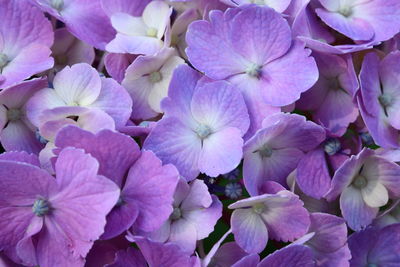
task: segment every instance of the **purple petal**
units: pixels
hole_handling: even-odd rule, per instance
[[[198,164],[201,151],[201,141],[195,132],[177,119],[171,117],[160,120],[144,142],[143,148],[152,151],[166,164],[170,163],[175,165],[179,171],[179,173],[188,181],[195,179],[199,172]]]
[[[140,157],[129,171],[127,180],[122,191],[122,199],[126,201],[135,203],[139,209],[139,214],[134,226],[134,228],[140,230],[148,232],[153,231],[160,227],[164,221],[168,218],[172,211],[173,194],[179,179],[179,174],[174,166],[169,164],[163,166],[160,160],[150,151],[144,151]]]
[[[199,170],[211,177],[217,177],[218,175],[227,173],[235,169],[240,163],[242,156],[243,139],[241,137],[242,133],[238,128],[228,127],[212,134],[203,140],[203,145],[199,159]]]
[[[70,146],[83,149],[97,159],[100,163],[99,174],[103,175],[114,181],[117,185],[121,186],[125,175],[128,170],[140,155],[139,147],[131,138],[125,135],[108,130],[104,130],[96,134],[96,135],[73,126],[68,126],[60,130],[55,141],[57,147],[62,148]]]
[[[258,253],[262,251],[265,247],[267,243],[268,239],[268,232],[266,227],[264,223],[259,214],[255,213],[252,209],[237,209],[232,213],[231,222],[232,232],[234,233],[235,239],[239,246],[248,253]]]
[[[241,130],[243,135],[247,132],[249,125],[249,120],[246,106],[240,91],[233,87],[228,83],[224,81],[219,81],[206,84],[194,92],[192,100],[191,109],[194,118],[200,123],[208,125],[217,131],[225,127],[235,127]]]
[[[307,153],[300,161],[297,168],[297,172],[296,181],[301,191],[310,196],[314,198],[319,199],[325,195],[329,191],[331,184],[331,177],[329,173],[328,166],[325,157],[325,150],[318,148]]]
[[[308,248],[303,246],[297,245],[292,245],[279,250],[268,256],[257,265],[259,267],[279,267],[283,266],[304,267],[310,267],[315,266],[312,251]]]

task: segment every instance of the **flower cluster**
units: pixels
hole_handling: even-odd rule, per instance
[[[325,267],[400,266],[400,0],[0,0],[0,226],[0,266],[81,267],[146,267]]]

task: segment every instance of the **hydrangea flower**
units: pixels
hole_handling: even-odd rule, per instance
[[[400,261],[400,224],[393,224],[381,229],[376,227],[372,227],[362,231],[354,233],[349,237],[348,241],[352,256],[350,262],[350,266],[396,266]]]
[[[391,53],[380,61],[378,56],[374,53],[370,53],[365,56],[360,74],[360,79],[361,89],[357,96],[360,112],[367,127],[376,144],[388,148],[395,148],[400,146],[398,129],[400,129],[398,117],[399,112],[399,86],[397,79],[400,72],[400,65],[398,61],[400,57],[400,52],[396,51]]]
[[[358,88],[358,83],[351,56],[347,55],[343,57],[328,54],[314,53],[313,55],[316,60],[320,72],[320,76],[317,82],[312,88],[301,95],[301,99],[296,103],[296,107],[303,110],[312,110],[313,121],[318,122],[332,133],[340,136],[344,134],[349,124],[355,121],[358,116],[358,107],[353,103],[353,98]]]
[[[114,237],[122,233],[133,225],[133,230],[148,232],[154,231],[160,227],[173,211],[172,203],[174,191],[178,181],[179,175],[175,167],[171,165],[162,165],[161,161],[150,151],[140,151],[138,146],[132,139],[125,135],[107,130],[100,131],[96,134],[85,131],[74,126],[67,126],[60,131],[56,138],[55,144],[58,149],[73,146],[71,147],[82,148],[98,160],[100,164],[99,173],[107,177],[116,183],[121,189],[119,201],[107,217],[107,224],[102,238],[106,239]]]
[[[55,61],[50,56],[51,52],[50,48],[54,38],[50,22],[39,9],[31,4],[27,1],[13,0],[0,0],[0,15],[2,23],[0,25],[0,89],[1,89],[22,81],[31,76],[51,68]]]
[[[258,195],[260,186],[267,180],[272,180],[286,186],[286,178],[297,166],[304,153],[313,149],[319,145],[325,138],[325,132],[323,128],[310,121],[306,121],[304,117],[294,114],[287,114],[281,113],[270,116],[263,121],[263,128],[259,130],[256,134],[245,143],[244,147],[243,176],[246,188],[251,195]]]
[[[112,41],[107,44],[106,49],[108,52],[119,53],[142,54],[150,55],[154,54],[162,48],[164,44],[162,40],[166,29],[170,22],[170,16],[172,11],[168,5],[163,1],[152,1],[145,8],[141,17],[133,16],[131,14],[121,11],[113,13],[110,18],[112,25],[118,33]]]
[[[309,196],[318,199],[324,197],[331,187],[331,180],[335,171],[348,159],[351,154],[358,154],[361,150],[361,143],[358,137],[347,138],[343,136],[339,138],[334,136],[328,132],[326,140],[313,150],[306,153],[299,162],[296,175],[296,183],[302,191]]]
[[[10,151],[14,150],[21,151],[26,151],[30,153],[39,153],[43,146],[36,137],[35,131],[36,131],[35,127],[31,124],[27,118],[26,109],[26,103],[31,96],[47,85],[47,81],[44,79],[35,79],[23,82],[7,88],[0,92],[0,140],[2,145],[6,151]]]
[[[241,248],[249,253],[259,253],[264,249],[269,238],[286,242],[291,241],[304,235],[307,231],[310,224],[310,220],[308,212],[303,206],[303,202],[299,200],[298,196],[287,190],[275,182],[267,182],[264,186],[264,194],[237,201],[229,206],[230,209],[234,209],[231,219],[231,225],[236,241]]]
[[[355,0],[318,0],[322,7],[315,10],[321,20],[335,30],[356,41],[368,41],[373,40],[378,42],[386,40],[392,37],[400,31],[400,3],[395,0],[373,0],[369,1]]]
[[[243,136],[247,131],[249,124],[248,113],[242,95],[231,85],[224,81],[210,82],[203,85],[196,85],[201,75],[186,65],[182,65],[177,68],[171,81],[167,98],[162,101],[161,107],[165,114],[163,119],[159,121],[147,138],[144,143],[144,149],[151,150],[165,163],[173,163],[185,179],[192,180],[201,172],[213,177],[229,172],[238,166],[242,156]]]
[[[301,93],[309,89],[318,80],[318,71],[314,59],[309,57],[310,51],[304,49],[303,45],[292,40],[290,27],[285,19],[271,8],[254,5],[248,5],[234,9],[229,9],[224,13],[220,11],[210,11],[210,21],[203,20],[194,22],[189,26],[186,38],[188,44],[187,53],[189,60],[195,68],[203,72],[209,77],[216,80],[226,79],[236,85],[243,93],[249,111],[252,124],[250,132],[254,133],[261,125],[262,119],[278,110],[270,105],[277,107],[288,105],[299,99]]]
[[[128,94],[125,89],[112,79],[106,78],[100,78],[96,70],[86,63],[75,64],[71,67],[66,67],[55,76],[53,82],[54,89],[50,88],[45,88],[36,93],[27,104],[27,115],[29,119],[35,126],[39,127],[50,119],[46,113],[57,111],[65,114],[65,118],[73,111],[80,110],[99,109],[105,112],[113,118],[117,128],[125,125],[131,113],[132,102]]]
[[[344,219],[336,216],[324,213],[311,213],[310,216],[311,223],[309,229],[309,233],[303,237],[295,241],[294,244],[302,244],[308,247],[312,250],[316,265],[314,266],[348,266],[348,262],[351,258],[351,254],[347,242],[347,227]]]
[[[71,66],[75,64],[82,63],[93,64],[95,57],[95,52],[93,47],[83,42],[76,38],[65,28],[60,28],[54,31],[54,37],[55,39],[52,48],[53,55],[55,62],[53,70],[56,73],[62,70],[66,66]]]
[[[124,79],[121,84],[125,87],[130,94],[133,102],[131,119],[141,119],[143,120],[152,118],[161,113],[160,101],[168,95],[168,89],[174,69],[179,65],[184,63],[184,60],[177,56],[174,49],[170,48],[165,48],[155,55],[149,56],[139,56],[126,70]]]
[[[81,40],[99,49],[103,50],[108,42],[112,40],[112,38],[115,33],[108,18],[102,8],[100,0],[81,0],[77,1],[69,0],[28,0],[35,4],[45,12],[49,13],[50,15],[63,22],[71,33]]]
[[[332,181],[331,189],[326,196],[327,200],[334,201],[340,194],[340,206],[343,217],[350,228],[357,231],[369,225],[376,216],[380,208],[388,203],[389,198],[398,198],[400,194],[400,166],[374,154],[373,150],[363,149],[358,155],[354,155],[344,162],[342,166],[336,171]]]
[[[167,221],[157,230],[149,234],[150,239],[159,242],[170,242],[175,243],[184,251],[190,254],[193,252],[196,246],[196,241],[206,238],[214,229],[215,224],[222,214],[222,204],[215,195],[211,196],[206,185],[200,180],[194,180],[188,185],[186,181],[181,179],[176,189],[174,196],[173,211]]]
[[[9,160],[6,154],[1,157],[0,164],[0,210],[1,218],[0,223],[2,230],[0,234],[0,249],[13,249],[24,265],[57,266],[84,266],[84,259],[96,239],[103,233],[107,214],[117,202],[119,194],[119,189],[112,181],[98,174],[99,164],[94,158],[80,150],[67,148],[61,151],[55,167],[56,171],[56,179],[27,160],[25,156],[14,156]]]

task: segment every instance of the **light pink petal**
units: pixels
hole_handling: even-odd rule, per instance
[[[180,208],[184,211],[188,212],[192,210],[195,210],[207,208],[211,205],[213,201],[208,189],[207,185],[201,180],[196,179],[190,183],[190,188],[187,192],[185,182],[180,181],[181,186],[177,188],[174,198],[175,199],[175,203],[180,204]]]
[[[212,134],[203,140],[203,145],[199,159],[199,170],[209,176],[213,177],[230,172],[238,166],[242,158],[243,139],[241,137],[242,133],[238,128],[228,127]]]

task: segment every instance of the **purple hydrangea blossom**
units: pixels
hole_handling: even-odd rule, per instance
[[[0,249],[13,250],[15,255],[20,258],[21,263],[29,265],[52,266],[83,266],[85,257],[95,240],[103,233],[106,222],[105,217],[118,200],[119,189],[112,181],[98,174],[99,164],[95,159],[81,150],[67,148],[61,151],[55,167],[56,171],[56,180],[45,171],[26,161],[26,156],[7,158],[7,154],[0,159],[0,188],[1,192],[0,201],[1,226],[0,243]]]
[[[397,51],[389,54],[384,59],[380,61],[378,55],[370,53],[365,56],[360,74],[361,89],[358,94],[357,98],[361,114],[368,129],[376,144],[388,148],[394,148],[399,147],[399,135],[398,130],[400,126],[398,120],[398,100],[399,92],[398,88],[397,77],[400,72],[398,60],[400,57],[400,53]]]
[[[321,19],[328,25],[335,30],[356,41],[368,41],[372,40],[377,42],[386,40],[392,37],[399,32],[400,24],[400,3],[395,0],[388,0],[384,1],[380,0],[365,1],[359,0],[318,0],[322,7],[316,9],[316,12]]]
[[[270,8],[252,5],[234,9],[230,9],[223,13],[219,11],[210,11],[210,21],[195,21],[189,27],[186,38],[188,43],[187,54],[190,61],[196,68],[203,72],[209,77],[217,80],[226,79],[238,86],[244,96],[249,111],[252,124],[250,131],[252,134],[259,128],[264,117],[277,111],[270,106],[280,107],[290,104],[299,99],[301,93],[309,89],[318,80],[318,71],[314,59],[309,56],[310,52],[304,49],[303,45],[291,39],[291,31],[288,24],[282,16]],[[237,38],[239,33],[242,38]]]
[[[107,44],[106,49],[108,52],[119,53],[141,54],[150,55],[154,54],[162,48],[164,44],[162,40],[161,40],[170,22],[170,16],[172,11],[168,5],[163,1],[151,1],[143,11],[142,15],[138,17],[121,10],[110,15],[111,22],[117,33],[116,37],[112,41]],[[108,3],[106,7],[111,4],[110,1],[104,1]],[[134,0],[132,4],[135,5]]]
[[[53,83],[54,89],[50,88],[44,88],[38,92],[31,98],[27,104],[27,115],[29,119],[35,126],[39,127],[50,119],[48,113],[57,112],[64,114],[67,118],[73,112],[91,109],[99,109],[103,111],[113,118],[117,128],[125,125],[131,113],[132,102],[128,94],[125,89],[112,79],[100,77],[95,69],[85,63],[76,64],[71,67],[66,67],[54,77]]]
[[[100,0],[81,0],[77,1],[71,0],[27,0],[33,3],[52,16],[65,23],[68,30],[79,39],[99,49],[105,50],[104,49],[106,45],[112,38],[115,33],[108,18],[102,8]]]
[[[171,82],[167,98],[162,101],[161,107],[165,114],[164,118],[160,120],[144,142],[144,149],[151,150],[164,162],[174,164],[185,179],[192,180],[201,172],[213,177],[229,172],[238,166],[242,156],[243,136],[247,131],[249,124],[247,109],[242,96],[239,91],[230,84],[224,81],[213,82],[202,85],[196,85],[201,75],[186,65],[182,65],[176,69]]]
[[[50,48],[53,42],[54,37],[50,23],[39,9],[31,4],[27,1],[11,0],[0,0],[0,15],[2,22],[0,25],[0,89],[1,89],[22,81],[36,74],[51,68],[55,61],[50,56],[51,52]]]
[[[125,135],[107,130],[100,131],[96,135],[73,126],[68,126],[61,130],[57,136],[55,143],[58,149],[71,146],[78,148],[82,148],[89,153],[99,161],[100,165],[99,173],[107,177],[116,183],[121,189],[118,202],[107,217],[107,224],[102,238],[106,239],[114,237],[122,233],[132,226],[134,230],[148,232],[153,231],[160,227],[173,211],[172,202],[173,194],[179,178],[179,174],[173,165],[162,165],[161,161],[150,151],[140,151],[138,146],[132,139]],[[111,158],[116,161],[110,161]]]
[[[297,167],[298,163],[305,153],[315,148],[325,137],[325,132],[323,128],[310,121],[306,121],[304,117],[294,114],[288,114],[280,113],[266,118],[263,123],[263,128],[258,131],[253,137],[246,142],[243,149],[244,151],[243,174],[245,184],[247,189],[251,195],[258,195],[260,187],[265,181],[270,180],[278,182],[286,187],[286,177]]]
[[[351,266],[396,266],[400,260],[400,224],[393,224],[381,229],[374,227],[355,233],[350,236],[348,241],[352,256],[350,263]]]
[[[160,101],[168,95],[168,89],[174,69],[179,65],[184,63],[184,60],[177,56],[174,49],[170,48],[165,48],[155,55],[147,56],[140,56],[125,70],[125,77],[122,84],[127,90],[131,96],[133,102],[131,119],[136,120],[140,119],[145,120],[155,117],[161,112]]]
[[[377,215],[379,208],[387,204],[390,198],[398,198],[400,193],[400,166],[374,154],[373,150],[363,149],[358,155],[354,155],[344,162],[342,166],[336,171],[332,181],[331,190],[327,193],[326,198],[331,201],[336,199],[340,194],[340,206],[343,217],[351,229],[358,231],[368,226]]]
[[[260,195],[237,201],[229,206],[230,209],[234,209],[231,219],[231,223],[232,231],[235,236],[235,240],[242,249],[249,253],[259,253],[264,249],[267,243],[268,239],[280,240],[285,242],[291,241],[304,235],[307,231],[310,225],[310,221],[309,214],[303,206],[303,202],[299,200],[298,196],[287,190],[275,182],[267,182],[268,189],[265,194]]]
[[[14,150],[21,151],[26,151],[30,153],[39,153],[43,146],[36,137],[35,128],[28,120],[26,110],[26,103],[30,97],[47,85],[46,79],[31,79],[33,80],[22,82],[10,87],[6,88],[0,92],[0,140],[2,145],[6,151],[10,151]]]
[[[173,211],[166,222],[157,230],[149,234],[150,239],[160,242],[169,242],[176,243],[184,252],[192,253],[196,246],[196,241],[206,238],[214,229],[215,224],[222,214],[222,205],[216,196],[211,196],[206,185],[200,180],[194,180],[188,185],[186,181],[181,179],[176,189],[174,196]]]

